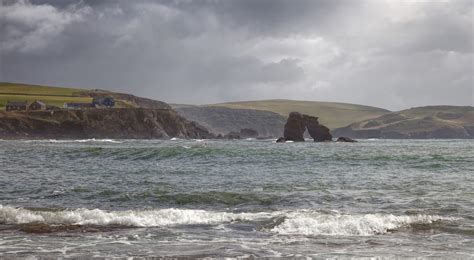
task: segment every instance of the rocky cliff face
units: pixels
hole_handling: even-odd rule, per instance
[[[142,139],[169,138],[173,137],[184,138],[211,138],[215,136],[210,133],[203,127],[194,122],[189,121],[181,117],[174,110],[162,109],[124,108],[122,109],[94,109],[72,110],[39,111],[21,112],[11,113],[0,111],[0,138],[75,138],[79,139],[84,138],[117,138]]]
[[[317,117],[310,116],[298,113],[299,112],[291,112],[285,125],[284,132],[284,139],[290,141],[304,141],[304,133],[307,128],[309,135],[313,138],[315,142],[332,141],[332,136],[329,129],[323,125],[319,124]]]
[[[250,129],[254,130],[258,133],[258,137],[278,137],[282,135],[285,122],[285,118],[278,114],[267,111],[244,109],[233,109],[221,107],[181,106],[175,105],[173,108],[182,116],[189,120],[197,122],[216,134],[226,135],[231,132],[235,132],[239,133],[242,129]]]

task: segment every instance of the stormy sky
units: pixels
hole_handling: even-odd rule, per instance
[[[454,105],[474,105],[473,0],[427,0],[423,1],[365,0],[169,0],[102,0],[1,0],[0,13],[0,81],[105,89],[126,92],[169,102],[199,104],[244,100],[269,99],[275,98],[345,102],[369,105],[395,110],[417,106],[441,104]]]

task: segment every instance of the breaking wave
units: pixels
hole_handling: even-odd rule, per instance
[[[286,212],[282,211],[271,212],[239,213],[173,208],[152,210],[107,211],[98,209],[84,209],[52,211],[48,210],[32,210],[0,205],[0,224],[11,224],[16,225],[32,223],[42,223],[50,225],[114,226],[135,227],[153,227],[187,225],[214,225],[239,221],[254,221],[258,223],[266,223],[261,230],[281,235],[332,236],[368,236],[387,233],[406,228],[414,228],[421,225],[427,226],[438,224],[447,221],[455,221],[459,219],[430,215],[410,215],[399,216],[388,214],[370,214],[354,215],[332,214],[306,210]]]
[[[98,209],[88,210],[90,209],[82,209],[58,211],[34,211],[26,209],[0,205],[0,224],[21,224],[37,222],[49,224],[80,225],[96,225],[100,226],[115,225],[134,227],[153,227],[179,225],[214,224],[239,220],[250,220],[268,217],[270,213],[238,213],[218,212],[201,210],[181,209],[172,208],[167,209],[136,211],[106,211]]]
[[[408,228],[415,225],[429,225],[443,221],[453,221],[457,218],[449,218],[433,215],[396,216],[391,214],[375,214],[353,215],[343,215],[339,214],[335,215],[319,214],[312,212],[298,212],[294,213],[290,213],[288,217],[280,224],[272,228],[271,231],[279,234],[292,235],[304,235],[315,236],[319,235],[340,236],[367,236],[386,233],[404,228]]]
[[[116,143],[122,143],[122,142],[111,139],[98,139],[92,138],[90,139],[86,139],[68,140],[60,140],[52,139],[48,140],[49,142],[54,143],[66,143],[70,142],[83,143],[95,142]]]
[[[92,138],[90,139],[54,139],[34,140],[25,140],[22,142],[27,143],[121,143],[123,142],[111,139],[98,139]]]

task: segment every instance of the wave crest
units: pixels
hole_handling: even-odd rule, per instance
[[[52,211],[41,210],[37,211],[0,205],[0,224],[9,224],[18,225],[34,223],[40,223],[51,225],[101,226],[106,227],[114,226],[133,227],[154,227],[184,225],[215,225],[225,223],[231,223],[235,221],[254,221],[257,226],[262,224],[261,229],[256,226],[256,230],[267,231],[281,235],[328,236],[368,236],[387,233],[405,228],[410,228],[414,230],[421,226],[425,229],[433,225],[437,225],[444,221],[454,221],[459,219],[434,215],[411,215],[398,216],[390,214],[378,214],[348,215],[323,213],[309,210],[264,212],[248,213],[239,213],[171,208],[167,209],[149,210],[108,211],[97,209],[84,209]]]
[[[206,224],[214,224],[239,220],[249,220],[266,217],[269,213],[238,213],[218,212],[201,210],[181,209],[171,208],[167,209],[136,211],[106,211],[98,209],[88,210],[90,209],[82,209],[58,211],[34,211],[26,209],[0,205],[0,224],[21,224],[37,222],[52,224],[96,225],[102,226],[111,225],[115,225],[137,227],[151,227],[177,225]]]
[[[411,225],[430,224],[444,220],[452,221],[457,219],[431,215],[396,216],[391,214],[376,214],[354,215],[337,215],[317,214],[313,212],[299,212],[292,213],[280,224],[274,227],[271,231],[280,234],[306,235],[315,236],[319,235],[340,236],[368,236],[378,234],[383,234],[406,227],[410,227]]]

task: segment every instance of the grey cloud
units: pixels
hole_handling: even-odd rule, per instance
[[[14,50],[21,52],[32,52],[38,49],[42,49],[55,40],[55,37],[60,35],[69,24],[81,21],[86,14],[91,10],[85,7],[79,8],[72,6],[67,10],[60,11],[49,5],[33,5],[26,1],[19,1],[12,4],[3,6],[0,10],[0,16],[3,20],[2,35],[2,43],[1,48],[2,52],[6,52]]]
[[[170,102],[205,103],[250,99],[285,98],[352,102],[394,109],[431,104],[472,105],[473,68],[472,29],[472,1],[443,2],[438,4],[418,3],[412,8],[407,1],[401,1],[398,5],[392,1],[292,1],[288,0],[234,1],[190,1],[180,0],[158,1],[145,0],[133,1],[116,0],[93,1],[33,0],[5,2],[1,12],[7,18],[1,28],[2,42],[0,81],[13,81],[55,85],[108,89],[133,93]],[[4,11],[13,6],[20,6],[16,18]]]

